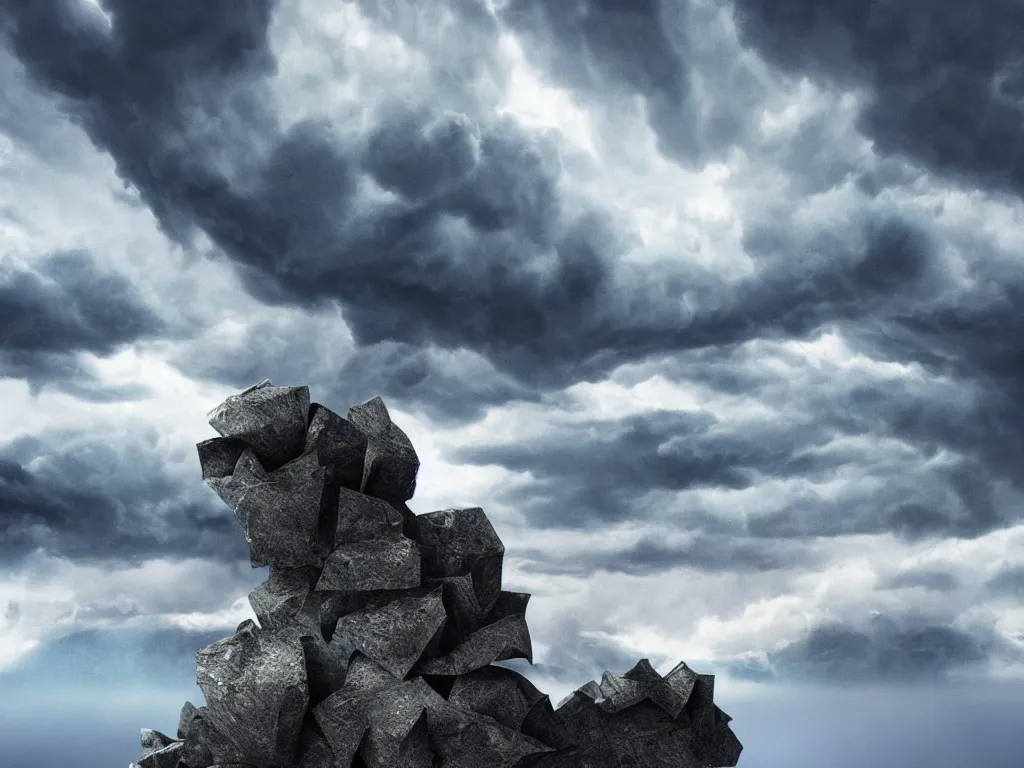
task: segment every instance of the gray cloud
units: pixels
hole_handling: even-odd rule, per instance
[[[1020,566],[1015,567],[1005,566],[986,582],[985,586],[990,593],[996,597],[1013,598],[1024,601],[1024,567]]]
[[[158,336],[165,328],[164,322],[149,307],[130,281],[118,273],[103,269],[90,252],[68,251],[47,254],[33,263],[34,270],[19,268],[9,262],[3,266],[0,287],[0,375],[23,377],[37,390],[43,383],[56,383],[63,389],[90,400],[139,396],[141,392],[126,390],[112,392],[98,385],[74,358],[79,352],[107,355],[133,342]]]
[[[11,563],[41,547],[45,552],[84,562],[136,563],[153,556],[189,556],[248,561],[248,550],[229,509],[200,483],[197,458],[194,483],[175,476],[167,467],[168,457],[157,450],[153,436],[142,433],[114,440],[59,433],[17,438],[0,449],[0,526],[5,532],[0,542],[0,558]]]
[[[903,154],[936,171],[973,185],[1024,193],[1024,157],[1018,137],[1024,110],[1024,70],[1019,53],[1019,40],[1024,31],[1024,8],[1015,0],[997,0],[975,8],[923,0],[889,0],[867,4],[854,0],[735,0],[736,16],[742,37],[772,63],[796,75],[808,74],[844,86],[867,87],[871,99],[861,119],[862,129],[876,142],[878,152]]]
[[[953,574],[938,570],[912,570],[902,572],[885,581],[882,586],[889,589],[897,589],[918,587],[941,592],[950,592],[960,588],[960,582]]]
[[[571,3],[547,3],[542,0],[513,0],[499,11],[501,19],[522,38],[527,59],[558,85],[571,89],[599,107],[617,98],[624,105],[633,93],[643,97],[646,117],[662,153],[685,166],[698,167],[704,162],[720,158],[724,152],[747,136],[763,98],[763,87],[717,29],[716,9],[685,2],[650,0],[623,2],[612,0],[587,0]],[[605,129],[614,134],[614,120],[609,114]],[[693,29],[701,29],[700,35],[690,34]],[[715,96],[727,92],[729,99]]]
[[[269,111],[261,79],[274,68],[265,37],[271,7],[253,3],[246,14],[226,14],[209,5],[157,6],[144,18],[127,3],[111,2],[112,32],[74,22],[64,3],[15,4],[13,47],[31,73],[63,95],[95,140],[106,147],[170,233],[183,234],[188,221],[200,227],[234,259],[246,288],[261,301],[316,306],[338,299],[359,345],[384,341],[472,349],[531,386],[551,387],[602,374],[617,364],[659,351],[738,342],[762,334],[804,335],[825,322],[876,311],[887,298],[910,291],[923,272],[928,244],[917,227],[892,218],[867,222],[864,248],[823,240],[824,255],[812,264],[778,260],[734,287],[704,268],[678,263],[665,275],[613,262],[625,238],[598,209],[568,215],[554,186],[560,171],[552,153],[508,119],[475,121],[432,107],[384,103],[377,112],[377,126],[365,140],[343,139],[328,125],[306,120],[281,133]],[[399,197],[389,202],[372,203],[359,197],[359,179],[366,173]],[[223,126],[214,139],[196,127],[201,114]],[[168,50],[167,56],[135,60],[137,51]]]
[[[877,615],[865,629],[836,624],[818,626],[805,637],[781,650],[767,654],[771,666],[780,679],[833,682],[846,684],[897,683],[944,677],[950,672],[980,664],[991,658],[1004,657],[1014,651],[990,633],[970,632],[912,617],[898,618]]]
[[[597,571],[627,574],[633,576],[646,576],[677,568],[692,568],[709,573],[723,572],[788,570],[795,568],[806,568],[820,563],[821,558],[808,551],[801,543],[767,541],[731,533],[724,534],[699,532],[683,545],[667,544],[652,537],[645,537],[614,551],[586,552],[570,558],[554,557],[544,552],[527,547],[516,550],[516,557],[524,559],[521,570],[584,577]]]
[[[858,394],[855,380],[844,384],[808,397],[803,405],[816,415],[812,420],[796,417],[735,427],[719,422],[708,413],[659,411],[617,419],[586,420],[525,442],[484,445],[452,450],[452,461],[478,465],[492,464],[530,475],[529,482],[501,493],[539,527],[597,528],[610,522],[646,519],[715,536],[752,537],[766,542],[723,545],[715,539],[694,545],[693,553],[644,551],[653,561],[683,563],[704,551],[712,563],[729,552],[747,567],[770,568],[786,550],[770,551],[766,540],[892,532],[908,540],[946,536],[975,537],[1019,520],[1019,507],[995,501],[991,485],[999,475],[970,454],[953,466],[929,469],[921,458],[892,455],[880,466],[878,448],[853,449],[832,443],[837,433],[903,436],[931,456],[924,436],[952,449],[979,450],[976,445],[945,434],[961,417],[954,412],[942,419],[918,405],[922,395],[901,389],[890,384],[884,403],[861,397],[855,414],[849,411],[850,390]],[[689,503],[683,515],[674,503],[652,504],[652,493],[718,488],[738,490],[750,488],[767,478],[824,481],[859,464],[865,478],[886,476],[886,487],[855,487],[838,503],[806,492],[780,506],[764,496],[765,508],[742,519],[722,519]],[[916,411],[937,419],[934,428],[921,435],[922,419],[909,419]],[[634,555],[622,553],[626,570]]]

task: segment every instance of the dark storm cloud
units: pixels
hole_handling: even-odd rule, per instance
[[[866,629],[860,629],[842,624],[823,625],[814,629],[804,638],[768,656],[770,665],[778,679],[792,681],[823,681],[847,684],[896,683],[941,678],[955,670],[1014,654],[1014,649],[989,632],[970,632],[913,618],[897,619],[877,615]]]
[[[531,386],[560,386],[656,351],[737,342],[761,333],[803,334],[832,318],[868,310],[918,276],[915,249],[924,243],[913,227],[883,221],[870,236],[865,252],[852,253],[841,243],[831,244],[835,258],[807,267],[778,263],[734,288],[706,269],[678,264],[666,275],[614,261],[624,237],[599,210],[568,215],[556,190],[559,168],[554,152],[508,120],[475,123],[438,106],[383,104],[376,127],[364,142],[346,143],[328,125],[306,121],[281,134],[270,114],[262,80],[275,66],[265,40],[272,7],[265,3],[246,4],[246,13],[227,12],[222,5],[190,2],[170,4],[107,3],[114,26],[76,21],[66,2],[14,3],[12,47],[31,73],[63,96],[93,138],[112,153],[120,173],[133,183],[169,232],[181,234],[188,222],[199,225],[233,258],[249,291],[264,301],[312,305],[339,298],[359,344],[387,341],[471,348]],[[357,195],[359,177],[366,172],[398,198],[373,204]],[[872,260],[877,250],[896,250],[899,269],[887,280]],[[695,310],[681,309],[685,291],[693,291]],[[626,21],[648,30],[642,13]]]
[[[108,355],[133,342],[159,335],[164,329],[164,323],[147,305],[133,284],[122,275],[103,269],[87,250],[50,253],[31,263],[34,270],[25,270],[8,263],[0,264],[0,376],[24,378],[34,392],[51,383],[64,391],[90,401],[137,398],[145,394],[137,388],[109,387],[98,384],[76,359],[80,352]]]
[[[985,583],[985,587],[994,597],[1015,599],[1024,601],[1024,566],[1011,567],[1006,565]]]
[[[105,355],[112,353],[117,347],[160,332],[163,323],[147,306],[131,282],[121,275],[103,269],[87,251],[50,253],[33,263],[34,271],[26,271],[4,264],[0,286],[0,348],[10,352],[63,354],[84,351]]]
[[[315,400],[342,414],[351,406],[381,395],[388,403],[400,402],[403,409],[422,410],[434,421],[452,426],[480,419],[485,408],[510,402],[538,400],[538,394],[497,369],[485,358],[467,349],[447,350],[433,346],[419,347],[387,341],[346,351],[336,327],[329,327],[330,320],[303,313],[291,313],[277,318],[260,317],[247,324],[241,336],[226,341],[207,337],[177,348],[169,362],[190,375],[222,383],[241,390],[266,377],[279,384],[300,383],[309,386]]]
[[[164,466],[168,457],[157,450],[155,435],[138,434],[113,440],[50,432],[43,436],[18,438],[0,448],[0,560],[9,562],[24,557],[40,547],[48,553],[82,562],[116,561],[136,563],[150,557],[179,556],[248,559],[247,546],[229,509],[211,493],[200,486],[198,459],[194,460],[196,493]]]
[[[345,363],[336,376],[322,383],[322,400],[334,402],[340,408],[342,403],[353,404],[363,402],[377,395],[402,401],[404,408],[423,409],[432,419],[453,424],[467,423],[482,418],[486,408],[514,401],[525,402],[536,401],[539,397],[536,392],[497,370],[486,360],[466,350],[450,352],[436,348],[416,348],[405,344],[382,342],[357,350]]]
[[[1024,35],[1024,8],[1018,0],[999,0],[978,4],[951,3],[940,0],[882,0],[870,3],[852,0],[735,0],[736,16],[742,39],[772,63],[795,75],[821,79],[845,87],[867,87],[871,100],[861,118],[861,128],[875,143],[877,152],[903,154],[933,170],[961,180],[970,186],[995,187],[1024,195],[1024,143],[1021,139],[1021,122],[1024,117],[1024,61],[1020,54],[1020,40]]]
[[[704,158],[706,149],[728,146],[742,130],[735,115],[719,109],[704,115],[694,93],[692,53],[683,39],[672,37],[671,29],[684,29],[693,22],[694,13],[686,3],[664,3],[657,0],[584,0],[580,2],[549,3],[542,0],[514,0],[499,11],[502,20],[523,39],[526,58],[560,85],[583,92],[603,102],[610,92],[637,93],[644,97],[649,123],[657,136],[662,153],[688,165]]]
[[[940,592],[952,592],[961,586],[960,582],[953,574],[938,570],[911,570],[897,574],[884,582],[881,586],[887,589],[900,589],[917,587]]]
[[[766,541],[762,539],[745,538],[731,532],[727,534],[697,534],[684,544],[667,544],[649,536],[615,551],[577,553],[571,559],[527,547],[518,549],[515,554],[526,561],[519,566],[523,571],[535,570],[547,574],[586,576],[600,570],[637,576],[646,576],[677,568],[694,568],[706,572],[767,571],[809,567],[819,563],[820,559],[807,551],[806,547],[799,543]]]
[[[767,460],[763,453],[773,450],[762,443],[726,438],[718,443],[707,435],[715,420],[710,415],[660,411],[652,415],[632,416],[619,420],[587,421],[576,426],[569,432],[508,444],[456,449],[449,454],[454,462],[481,465],[495,464],[516,472],[532,472],[535,484],[507,491],[508,498],[535,524],[556,526],[567,523],[588,528],[633,518],[637,512],[634,503],[644,494],[657,489],[680,490],[695,487],[720,485],[742,489],[753,483],[749,464]]]
[[[961,382],[962,392],[941,403],[895,397],[889,388],[866,386],[854,393],[856,406],[876,412],[894,432],[932,452],[943,446],[967,457],[961,469],[952,471],[950,480],[956,492],[972,508],[972,516],[982,525],[995,522],[1001,513],[991,503],[992,479],[1004,479],[1020,490],[1024,489],[1024,477],[1019,468],[1024,465],[1024,316],[1018,308],[1024,305],[1024,273],[1008,274],[980,265],[973,270],[975,283],[991,286],[992,295],[904,315],[887,324],[867,323],[850,329],[849,337],[852,348],[883,360],[918,361],[929,375],[942,376]]]
[[[57,107],[44,91],[31,85],[25,76],[24,68],[6,47],[0,45],[0,134],[13,141],[20,150],[26,150],[36,157],[42,159],[51,167],[75,168],[81,166],[81,136],[63,120]],[[0,171],[0,178],[12,178],[11,170],[4,166]]]
[[[996,505],[991,487],[1000,476],[970,454],[951,465],[929,470],[919,459],[891,454],[883,464],[876,448],[853,449],[832,443],[837,433],[903,436],[917,442],[924,452],[927,438],[950,450],[977,450],[977,444],[945,436],[973,412],[942,407],[938,400],[925,410],[915,404],[933,399],[901,382],[890,382],[883,399],[856,398],[857,382],[853,379],[807,396],[802,407],[815,418],[779,419],[735,428],[704,412],[657,411],[615,420],[584,420],[546,435],[517,442],[475,446],[453,450],[448,458],[459,463],[500,466],[530,476],[528,482],[497,493],[539,527],[593,528],[624,520],[646,519],[701,532],[713,537],[685,551],[622,552],[613,567],[629,570],[649,555],[652,563],[685,564],[706,555],[708,568],[732,555],[743,567],[768,568],[792,555],[766,548],[766,542],[739,544],[743,537],[768,540],[892,532],[908,541],[944,536],[975,537],[1013,523],[1021,515],[1018,507]],[[839,505],[807,491],[776,509],[741,519],[722,519],[689,504],[684,514],[675,513],[676,504],[665,500],[660,507],[649,494],[707,488],[747,489],[769,477],[827,482],[844,467],[864,465],[864,477],[886,478],[885,487],[853,491]],[[791,412],[792,403],[785,400],[778,405]],[[851,397],[859,407],[850,409]]]

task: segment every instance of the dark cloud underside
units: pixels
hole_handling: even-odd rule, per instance
[[[989,633],[966,631],[952,627],[913,619],[900,620],[878,615],[864,630],[837,624],[818,626],[804,638],[768,656],[770,663],[779,679],[835,682],[847,684],[898,683],[940,678],[953,671],[978,665],[992,658],[1019,657],[1019,653]]]
[[[1019,42],[1024,36],[1024,8],[1018,0],[995,0],[983,3],[951,3],[940,0],[883,0],[867,3],[856,0],[736,0],[736,17],[742,37],[772,63],[793,74],[811,76],[843,86],[866,87],[870,101],[860,124],[880,152],[904,154],[941,174],[948,174],[972,186],[1024,193],[1024,143],[1020,127],[1024,116],[1024,63]]]
[[[33,262],[30,272],[8,262],[0,266],[0,375],[26,378],[34,387],[42,382],[55,381],[87,399],[132,395],[124,390],[113,394],[90,386],[90,378],[75,361],[75,355],[80,352],[108,355],[127,344],[160,335],[166,325],[148,306],[133,284],[122,275],[103,269],[91,253],[84,251],[64,251],[45,255]]]
[[[509,120],[476,120],[444,114],[434,103],[381,105],[371,134],[353,143],[322,123],[307,120],[282,132],[271,114],[264,78],[275,66],[265,38],[273,7],[265,3],[246,4],[246,13],[225,12],[224,6],[193,2],[149,5],[144,15],[133,2],[110,2],[113,29],[74,19],[68,3],[13,3],[13,48],[31,73],[64,96],[91,136],[114,157],[120,174],[133,183],[170,233],[183,235],[189,225],[199,226],[232,256],[249,291],[262,300],[307,305],[338,299],[359,343],[388,341],[471,348],[531,385],[559,386],[658,351],[735,343],[763,334],[803,336],[824,324],[878,311],[889,297],[910,290],[922,271],[928,241],[899,220],[869,223],[864,247],[824,242],[832,256],[824,260],[773,264],[736,287],[701,267],[676,264],[670,273],[655,276],[628,265],[614,265],[626,238],[600,210],[567,215],[554,186],[560,172],[552,153]],[[356,202],[357,180],[367,174],[399,197],[388,203]],[[629,77],[651,79],[671,90],[673,69],[650,61]],[[653,29],[642,13],[622,16],[639,29]],[[685,310],[684,292],[701,298]],[[215,136],[200,127],[221,125]],[[619,37],[606,45],[625,46]]]
[[[53,433],[38,437],[17,438],[0,450],[0,559],[13,562],[41,547],[48,553],[83,562],[137,563],[150,557],[184,556],[209,557],[219,560],[248,560],[248,550],[229,509],[214,495],[202,488],[197,458],[193,483],[171,475],[165,464],[167,458],[145,434],[137,434],[119,442],[82,439],[81,435]]]

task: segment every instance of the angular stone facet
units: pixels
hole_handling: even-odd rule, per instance
[[[249,446],[266,469],[270,472],[302,454],[305,443],[308,414],[310,403],[308,387],[275,387],[268,380],[235,396],[231,396],[209,413],[209,423],[222,437],[240,439]]]

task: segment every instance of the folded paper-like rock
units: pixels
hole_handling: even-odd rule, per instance
[[[714,676],[697,674],[683,662],[663,677],[644,658],[622,675],[608,673],[578,689],[556,707],[525,676],[494,663],[521,657],[532,663],[532,645],[525,615],[530,594],[502,590],[503,545],[481,508],[449,509],[417,515],[406,505],[415,489],[419,460],[407,435],[393,423],[380,397],[348,410],[347,419],[310,400],[307,387],[277,387],[267,380],[227,399],[208,416],[220,436],[197,444],[203,479],[231,508],[249,543],[253,567],[269,566],[269,578],[248,596],[259,624],[246,619],[232,636],[197,651],[197,683],[206,697],[206,706],[183,705],[175,738],[142,728],[143,756],[131,768],[618,768],[711,768],[735,766],[742,750],[725,713],[713,703]]]

